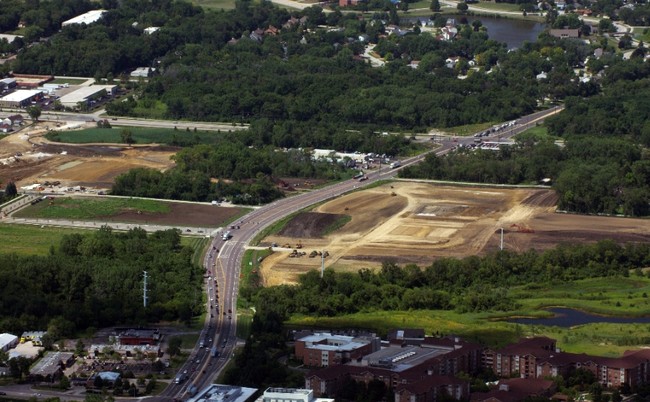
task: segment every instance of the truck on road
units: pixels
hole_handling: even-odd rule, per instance
[[[213,348],[212,346],[211,352],[211,356],[214,358],[218,357],[219,354],[218,349],[215,345]]]
[[[175,381],[174,379],[175,384],[180,384],[184,382],[187,378],[187,376],[186,372],[182,372],[184,373],[180,373],[175,377]]]
[[[232,238],[232,235],[230,231],[226,231],[222,236],[222,240],[225,241],[230,240],[228,239]]]

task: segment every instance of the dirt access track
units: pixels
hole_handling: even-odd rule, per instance
[[[46,127],[54,123],[48,122],[41,122],[0,139],[0,182],[5,184],[9,181],[15,181],[18,187],[46,181],[60,181],[62,186],[82,186],[100,189],[110,189],[116,176],[136,167],[146,167],[161,170],[169,169],[174,163],[169,159],[178,149],[154,145],[148,146],[131,146],[99,144],[95,145],[87,144],[80,145],[52,143],[45,139]],[[89,127],[94,125],[88,123]]]
[[[504,228],[504,249],[522,251],[530,249],[544,250],[561,243],[579,243],[610,239],[621,242],[636,241],[650,241],[650,227],[648,220],[563,214],[554,212],[557,197],[552,189],[511,189],[484,187],[444,186],[419,182],[400,181],[382,186],[345,195],[319,206],[313,212],[331,214],[320,217],[313,213],[303,213],[292,219],[280,233],[266,238],[261,245],[292,245],[290,249],[279,249],[263,261],[261,271],[265,285],[295,282],[298,275],[312,269],[320,269],[321,257],[309,258],[310,252],[327,250],[329,255],[325,260],[325,266],[355,272],[364,267],[378,268],[383,260],[391,259],[401,264],[414,263],[423,266],[440,257],[463,257],[483,254],[497,250],[500,246],[500,232]],[[313,234],[320,233],[341,214],[348,214],[352,219],[338,231],[322,237]],[[288,257],[299,242],[307,256]]]

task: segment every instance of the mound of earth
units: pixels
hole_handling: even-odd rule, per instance
[[[339,214],[310,212],[303,212],[292,218],[279,233],[280,236],[299,238],[320,238],[326,229],[336,222],[343,215]]]

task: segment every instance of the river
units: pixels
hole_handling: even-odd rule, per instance
[[[604,316],[591,314],[577,310],[568,308],[554,308],[547,310],[555,315],[549,318],[519,318],[506,320],[509,322],[521,324],[532,325],[554,326],[561,327],[570,327],[578,325],[583,325],[591,323],[650,323],[650,317],[624,317]]]

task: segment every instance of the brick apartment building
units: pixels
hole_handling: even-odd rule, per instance
[[[650,382],[650,350],[645,349],[625,352],[623,356],[615,358],[594,356],[562,352],[557,349],[555,340],[543,337],[523,339],[517,343],[496,351],[488,350],[484,352],[483,362],[487,367],[491,367],[496,374],[502,377],[509,377],[517,374],[522,378],[537,378],[554,377],[560,375],[567,377],[572,370],[580,368],[590,370],[604,387],[618,387],[626,385],[631,387]]]
[[[306,388],[312,389],[316,396],[330,396],[335,395],[348,378],[368,384],[371,380],[383,381],[387,388],[395,389],[395,401],[432,401],[444,393],[459,399],[469,397],[469,382],[453,377],[460,372],[476,373],[480,368],[482,346],[462,341],[457,338],[424,338],[420,346],[408,345],[404,347],[393,345],[344,365],[313,371],[306,376]]]
[[[356,360],[379,349],[381,340],[377,337],[372,335],[356,337],[341,335],[334,335],[330,333],[315,333],[297,339],[295,343],[295,354],[296,358],[302,360],[303,364],[309,367],[326,367],[340,365],[352,360]]]

